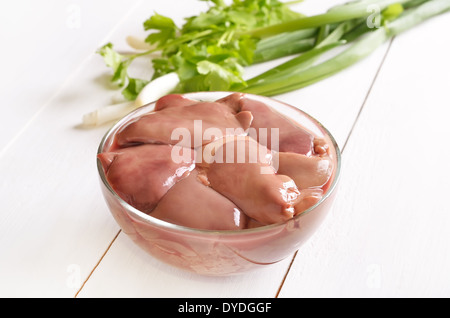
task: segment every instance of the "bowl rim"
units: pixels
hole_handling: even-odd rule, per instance
[[[342,162],[342,156],[341,151],[334,137],[326,127],[321,124],[318,120],[304,111],[294,106],[271,97],[244,93],[248,97],[262,100],[271,101],[286,106],[302,113],[314,122],[317,126],[323,130],[331,141],[335,150],[337,167],[334,173],[334,179],[328,190],[316,204],[290,219],[286,221],[249,229],[231,230],[217,230],[199,229],[180,225],[161,220],[143,212],[135,208],[120,197],[114,190],[108,181],[101,163],[98,156],[102,152],[106,142],[115,133],[138,112],[155,105],[156,101],[141,106],[133,110],[114,123],[103,136],[97,150],[97,169],[101,180],[103,184],[113,197],[119,202],[122,207],[140,221],[172,231],[178,231],[187,234],[221,235],[225,236],[242,235],[269,231],[280,227],[284,227],[289,222],[295,221],[301,217],[314,211],[328,199],[335,191],[340,179]],[[213,101],[236,92],[212,91],[205,92],[196,92],[180,94],[188,98],[201,101]]]

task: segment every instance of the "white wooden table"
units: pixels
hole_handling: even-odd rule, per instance
[[[2,120],[0,130],[0,297],[358,297],[450,297],[450,291],[450,175],[450,58],[450,14],[442,15],[395,38],[359,64],[323,82],[276,98],[299,107],[320,120],[335,136],[343,152],[343,170],[339,195],[330,214],[321,228],[295,255],[275,265],[243,276],[214,278],[200,276],[166,266],[143,252],[122,233],[110,214],[100,192],[95,161],[97,146],[109,125],[83,130],[79,125],[83,114],[109,104],[116,91],[108,84],[108,71],[95,50],[109,41],[126,50],[125,36],[143,34],[142,23],[153,11],[176,18],[177,23],[205,8],[205,3],[196,0],[98,1],[20,1],[8,1],[0,12],[0,35],[2,66],[0,81]],[[307,1],[297,7],[308,14],[323,12],[337,1]],[[247,72],[260,72],[262,65]]]

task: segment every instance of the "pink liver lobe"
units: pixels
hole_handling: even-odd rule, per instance
[[[270,149],[274,148],[271,141],[271,128],[279,128],[279,152],[292,152],[307,155],[312,155],[314,152],[314,136],[306,130],[291,121],[279,113],[274,111],[262,102],[257,101],[246,98],[241,99],[241,107],[242,111],[250,111],[254,116],[251,127],[256,129],[258,142]],[[267,129],[267,138],[260,138],[259,129]]]
[[[235,108],[232,103],[220,102],[200,102],[187,99],[179,95],[169,95],[158,101],[155,107],[155,111],[136,120],[126,125],[117,135],[117,142],[120,147],[140,143],[155,144],[169,144],[192,148],[200,146],[227,135],[244,135],[251,124],[253,117],[250,112],[244,111],[237,113]],[[180,128],[188,130],[190,138],[175,137],[173,134],[175,130]],[[214,129],[214,136],[205,137],[204,132],[209,128]],[[201,130],[196,129],[195,122],[199,123],[201,120]]]
[[[295,205],[295,213],[296,215],[306,210],[316,204],[322,197],[324,193],[323,190],[324,186],[329,182],[333,171],[333,167],[331,159],[327,156],[309,156],[293,153],[279,153],[279,166],[278,173],[287,175],[294,180],[301,193],[299,202]]]
[[[206,174],[211,187],[229,199],[242,209],[244,213],[262,224],[271,224],[285,221],[291,218],[295,214],[294,206],[298,201],[300,193],[293,180],[287,176],[281,175],[277,175],[271,166],[269,156],[264,156],[250,157],[249,153],[258,153],[262,149],[254,150],[254,148],[261,147],[268,153],[267,148],[258,144],[256,141],[249,137],[241,138],[235,137],[216,149],[213,162],[205,166]],[[243,148],[245,152],[245,156],[239,159],[238,154],[242,152]],[[233,153],[227,152],[227,149],[235,149]],[[229,148],[231,142],[233,145]]]
[[[188,177],[180,181],[170,189],[150,215],[160,219],[171,223],[200,229],[219,230],[236,230],[246,228],[247,224],[247,218],[237,206],[228,199],[204,184],[199,180],[197,171],[193,171]]]
[[[112,152],[101,153],[98,156],[102,164],[109,183],[118,195],[129,204],[142,211],[148,213],[153,210],[157,203],[176,182],[188,176],[190,172],[195,168],[195,153],[191,149],[191,162],[186,162],[176,163],[172,160],[171,155],[173,147],[169,145],[142,145],[138,146],[125,148]]]
[[[278,173],[290,176],[295,182],[299,189],[316,188],[322,188],[329,180],[333,170],[333,166],[331,160],[328,156],[323,157],[315,156],[309,156],[293,153],[279,153],[279,164]]]

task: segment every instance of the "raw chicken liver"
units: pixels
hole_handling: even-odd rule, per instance
[[[146,213],[151,212],[158,202],[175,183],[189,175],[189,174],[195,167],[194,161],[195,157],[194,150],[191,150],[191,158],[190,162],[175,163],[171,158],[171,153],[174,146],[166,145],[141,145],[139,146],[125,148],[112,152],[102,153],[98,156],[103,166],[108,181],[111,186],[120,197],[127,202],[138,209]]]
[[[329,154],[330,149],[325,139],[320,138],[265,104],[241,93],[234,93],[214,102],[196,101],[177,94],[168,95],[158,100],[153,111],[126,123],[117,133],[111,147],[98,156],[108,181],[117,194],[134,207],[154,217],[171,223],[194,228],[213,230],[238,230],[257,227],[286,221],[308,209],[321,200],[332,179],[334,163]],[[279,152],[272,148],[270,128],[279,128]],[[188,133],[179,139],[173,139],[172,134],[177,127]],[[266,139],[258,133],[265,129],[268,134]],[[249,134],[253,127],[257,134]],[[202,122],[199,128],[197,120]],[[183,160],[179,161],[181,152]]]
[[[257,137],[257,141],[271,149],[273,148],[271,134],[271,128],[279,129],[279,135],[278,152],[292,152],[307,155],[312,155],[314,150],[314,136],[309,132],[285,117],[268,106],[264,103],[247,98],[243,98],[241,101],[241,110],[251,112],[254,118],[251,127],[256,129]],[[267,129],[267,138],[260,138],[260,129]]]
[[[175,184],[160,201],[156,208],[149,215],[171,223],[199,229],[218,230],[235,230],[244,229],[247,225],[247,216],[232,202],[220,194],[204,184],[199,180],[197,171],[193,171],[188,177]]]
[[[293,180],[285,175],[277,175],[271,166],[270,153],[265,146],[261,145],[250,137],[231,137],[223,140],[219,146],[215,148],[213,161],[205,167],[208,180],[212,188],[235,203],[243,210],[245,214],[263,224],[271,224],[285,221],[293,217],[295,205],[298,201],[300,193]]]
[[[155,109],[156,111],[142,117],[126,125],[117,135],[117,141],[119,146],[126,146],[140,143],[157,144],[170,144],[193,148],[203,145],[227,135],[245,135],[253,119],[251,112],[243,111],[238,113],[226,104],[222,102],[201,102],[189,100],[179,95],[168,95],[156,103]]]

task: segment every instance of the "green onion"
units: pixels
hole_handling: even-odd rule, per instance
[[[263,80],[258,80],[252,79],[248,81],[253,85],[249,85],[241,90],[243,92],[271,96],[280,94],[305,87],[331,76],[356,63],[369,55],[390,38],[403,32],[432,17],[444,12],[450,10],[450,1],[446,0],[431,0],[405,12],[402,16],[382,27],[368,34],[360,40],[356,42],[344,51],[328,60],[307,69],[303,69],[299,72],[295,72],[296,65],[291,61],[277,67],[283,70],[282,76],[274,72],[271,76],[263,76]]]
[[[292,59],[285,63],[278,66],[251,79],[246,82],[249,87],[255,86],[259,83],[263,82],[267,79],[280,78],[285,74],[294,71],[294,70],[298,72],[303,70],[310,66],[315,60],[319,56],[328,51],[344,44],[345,44],[345,41],[340,41],[322,46],[313,49],[297,57]]]
[[[359,1],[335,7],[331,9],[326,13],[314,16],[297,19],[275,25],[255,29],[243,33],[245,34],[263,38],[281,33],[303,29],[318,27],[329,24],[336,23],[359,18],[366,18],[372,14],[368,9],[368,6],[373,5],[377,5],[381,11],[393,4],[400,3],[400,4],[408,2],[410,0],[368,0],[366,1]]]
[[[286,33],[264,39],[258,42],[254,53],[253,60],[254,64],[272,60],[286,56],[301,53],[307,51],[313,48],[316,42],[316,36],[318,32],[317,27],[312,29],[308,29],[291,32],[286,32]]]

